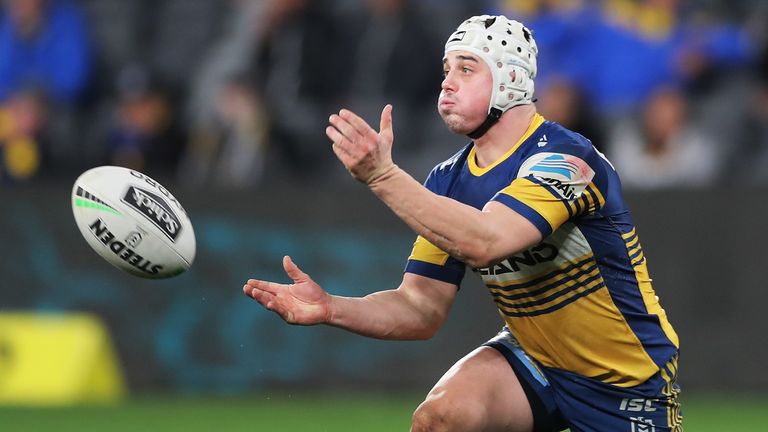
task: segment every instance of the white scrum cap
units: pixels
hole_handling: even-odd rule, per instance
[[[490,68],[493,78],[493,89],[489,107],[489,114],[493,114],[493,108],[499,110],[498,115],[515,106],[533,103],[534,82],[537,72],[537,62],[538,48],[530,30],[518,21],[510,20],[503,16],[482,15],[469,18],[460,24],[445,44],[445,53],[452,51],[467,51],[480,57]]]

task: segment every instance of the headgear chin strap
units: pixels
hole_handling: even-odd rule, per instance
[[[481,137],[498,121],[502,114],[512,107],[532,103],[537,66],[536,62],[538,51],[536,43],[532,36],[531,31],[518,21],[510,20],[503,16],[482,15],[473,17],[463,22],[449,38],[445,45],[445,52],[462,50],[475,54],[487,64],[491,71],[493,79],[493,85],[488,115],[483,124],[468,135],[474,139]]]
[[[478,128],[471,132],[466,135],[473,139],[477,139],[483,136],[493,125],[497,123],[503,113],[502,111],[496,108],[491,108],[488,115],[485,120]]]

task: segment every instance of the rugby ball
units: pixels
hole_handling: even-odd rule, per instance
[[[143,173],[122,167],[112,166],[101,166],[89,170],[80,175],[74,183],[71,196],[73,213],[77,226],[87,242],[96,252],[113,265],[133,275],[153,279],[168,278],[184,272],[192,265],[196,250],[196,241],[191,221],[179,201],[162,185]]]

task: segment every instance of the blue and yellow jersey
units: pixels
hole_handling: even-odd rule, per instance
[[[474,144],[469,144],[453,157],[433,168],[425,184],[429,190],[481,209],[491,199],[503,203],[525,217],[541,231],[543,241],[488,268],[474,269],[480,274],[507,325],[525,350],[545,367],[562,369],[622,387],[631,387],[643,382],[661,369],[677,352],[679,340],[654,292],[637,231],[622,195],[619,177],[609,162],[582,136],[537,115],[524,135],[498,162],[483,168],[477,167]],[[418,236],[405,271],[460,285],[466,265]]]

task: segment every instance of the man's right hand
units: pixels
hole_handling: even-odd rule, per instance
[[[262,280],[249,279],[243,288],[244,293],[258,302],[267,309],[276,313],[289,324],[306,325],[325,323],[330,321],[331,307],[330,309],[331,296],[325,291],[297,266],[290,257],[286,256],[283,259],[283,266],[287,274],[295,282],[291,284],[281,284]]]

